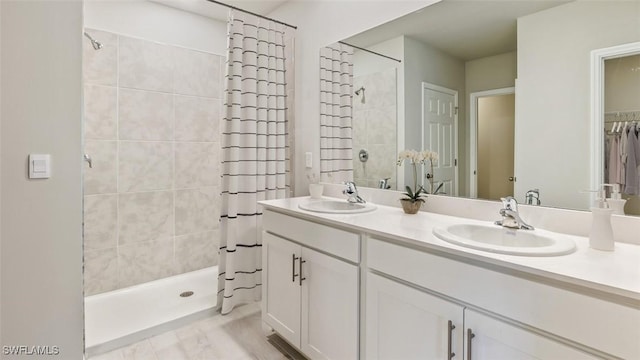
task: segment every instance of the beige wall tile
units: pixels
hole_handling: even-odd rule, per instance
[[[119,194],[118,208],[119,242],[120,245],[134,242],[146,242],[170,237],[174,234],[173,195],[173,191],[163,191],[161,192],[145,192],[139,193]]]
[[[175,95],[175,140],[180,141],[195,141],[220,142],[220,137],[221,107],[222,105],[221,100],[215,99],[196,97]]]
[[[174,64],[172,47],[167,45],[159,44],[148,41],[130,38],[121,36],[119,40],[119,87],[166,92],[172,92],[173,88],[173,78]]]
[[[152,241],[123,245],[119,246],[118,263],[118,282],[119,287],[124,287],[138,284],[174,275],[173,246],[173,239],[169,236],[156,241]]]
[[[192,190],[177,190],[175,197],[175,223],[176,235],[180,235],[210,231],[219,228],[220,200],[219,190],[218,187],[208,187]]]
[[[172,189],[173,185],[173,143],[169,142],[130,142],[120,141],[119,160],[119,192],[144,191]]]
[[[84,270],[85,296],[87,296],[113,290],[118,288],[117,265],[117,252],[116,247],[112,248],[89,251],[85,249],[84,258]]]
[[[111,194],[109,195],[93,195],[84,197],[84,246],[86,250],[91,250],[107,248],[113,248],[117,246],[117,194]]]
[[[221,56],[209,54],[202,52],[180,48],[174,48],[175,64],[175,82],[174,91],[176,94],[200,96],[221,99],[220,76]]]
[[[118,120],[119,140],[162,140],[169,141],[174,139],[174,115],[173,96],[170,94],[140,90],[124,89],[120,89],[118,96],[119,101]]]
[[[218,185],[220,180],[220,166],[219,162],[220,144],[216,143],[175,143],[175,160],[176,164],[175,181],[175,185],[176,189],[182,189]]]
[[[117,140],[117,87],[94,85],[84,85],[84,135],[86,139]]]
[[[117,35],[107,32],[89,29],[84,30],[95,40],[101,43],[104,46],[98,50],[94,49],[89,39],[85,37],[82,38],[83,44],[83,78],[85,83],[90,84],[94,84],[115,86],[117,82],[117,51],[118,39]]]
[[[84,173],[84,194],[87,195],[111,193],[115,193],[117,189],[117,143],[114,141],[89,140],[85,140],[85,153],[91,157],[92,161],[92,169],[85,162]]]
[[[367,134],[367,144],[386,144],[391,145],[396,143],[396,110],[395,106],[389,106],[387,107],[374,109],[366,112]]]
[[[176,273],[182,273],[197,270],[208,267],[213,266],[218,264],[219,231],[217,228],[215,231],[179,236],[175,237],[175,251]]]

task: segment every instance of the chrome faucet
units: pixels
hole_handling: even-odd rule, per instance
[[[348,197],[347,201],[351,203],[365,203],[367,202],[358,195],[358,191],[356,185],[353,181],[348,181],[344,183],[347,187],[343,190],[343,194],[348,195]]]
[[[501,198],[502,204],[503,202],[503,207],[500,211],[500,215],[503,217],[502,220],[496,221],[494,224],[509,228],[529,230],[533,230],[534,227],[525,223],[521,218],[518,212],[517,203],[516,199],[510,196],[505,198]]]
[[[540,198],[539,189],[534,189],[527,191],[525,195],[525,201],[527,205],[534,205],[539,206],[541,203]]]

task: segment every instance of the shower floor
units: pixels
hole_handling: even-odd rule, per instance
[[[173,329],[199,318],[214,315],[216,307],[217,279],[218,270],[216,266],[109,292],[85,297],[85,344],[87,357],[99,354],[136,342],[148,337]],[[193,295],[181,298],[180,294],[192,290]]]

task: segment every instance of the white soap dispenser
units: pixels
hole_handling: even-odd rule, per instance
[[[622,199],[620,191],[620,184],[604,184],[604,186],[608,186],[612,188],[610,198],[607,198],[606,201],[609,206],[613,211],[613,214],[618,215],[625,215],[624,211],[624,207],[627,200],[626,199]]]
[[[606,199],[606,193],[603,185],[602,189],[597,192],[597,197],[593,207],[591,207],[592,215],[592,224],[589,236],[589,243],[591,248],[606,251],[614,251],[614,245],[613,232],[611,224],[611,216],[614,210],[608,207]]]

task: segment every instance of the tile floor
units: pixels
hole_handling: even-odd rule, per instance
[[[263,360],[303,360],[304,358],[281,339],[274,335],[266,337],[262,329],[260,307],[259,303],[245,305],[235,308],[232,313],[224,316],[218,315],[197,321],[177,329],[107,353],[92,357],[88,360],[217,360],[221,359],[230,360],[258,359]]]

